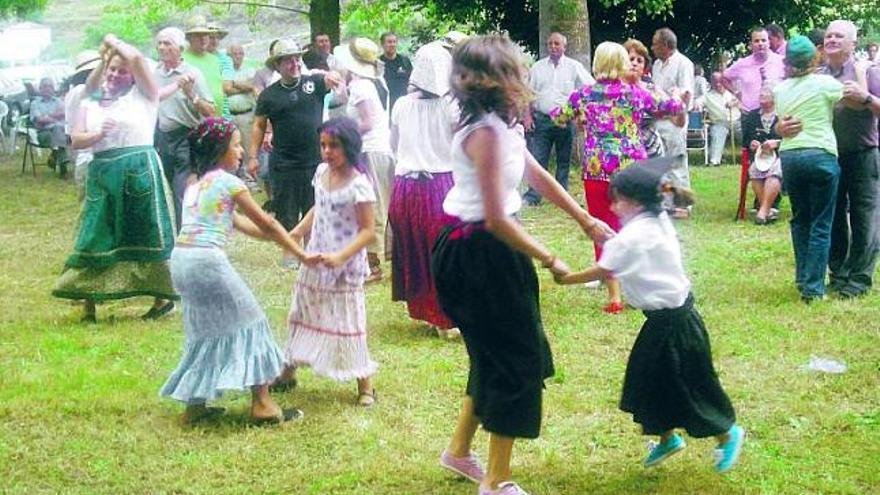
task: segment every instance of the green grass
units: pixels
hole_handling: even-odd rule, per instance
[[[19,174],[17,159],[0,163],[0,285],[3,289],[0,323],[0,493],[120,493],[473,494],[476,488],[439,470],[436,461],[451,432],[466,377],[467,361],[463,345],[434,338],[421,324],[408,320],[404,306],[391,302],[389,282],[367,289],[371,351],[382,366],[376,380],[380,402],[370,411],[353,406],[355,383],[339,384],[302,372],[300,389],[276,397],[285,406],[300,406],[307,414],[302,423],[259,429],[246,425],[248,396],[234,393],[219,402],[231,410],[225,419],[203,427],[183,428],[176,423],[181,406],[158,398],[157,391],[180,357],[182,337],[180,313],[156,323],[143,323],[137,318],[151,303],[146,298],[99,305],[97,326],[79,325],[80,307],[49,295],[72,243],[78,208],[74,188],[40,168],[37,178]],[[793,263],[786,222],[763,228],[733,221],[738,169],[724,167],[691,169],[699,201],[694,219],[678,224],[695,293],[710,332],[719,374],[749,435],[739,467],[720,478],[711,468],[711,440],[692,440],[684,453],[652,471],[640,467],[645,441],[629,417],[616,409],[627,355],[643,317],[636,310],[612,317],[600,312],[606,294],[577,287],[558,287],[541,271],[543,315],[559,369],[546,385],[544,430],[539,440],[517,442],[513,459],[514,477],[533,494],[702,493],[878,493],[880,480],[876,466],[880,458],[880,362],[878,332],[880,297],[876,292],[858,301],[831,301],[804,307],[793,285]],[[229,249],[233,263],[259,296],[282,344],[294,273],[277,268],[281,252],[272,245],[236,236]],[[548,206],[525,210],[524,224],[577,269],[592,263],[592,249],[573,223]],[[813,353],[843,359],[850,368],[844,375],[823,375],[800,370]],[[478,433],[476,448],[485,457],[486,434]]]

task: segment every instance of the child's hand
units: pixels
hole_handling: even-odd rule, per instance
[[[550,266],[547,267],[553,276],[555,281],[559,277],[565,276],[570,273],[570,268],[561,259],[555,258]]]
[[[313,254],[308,254],[301,259],[302,264],[310,267],[314,267],[321,263],[323,259],[321,254],[315,253]]]
[[[345,261],[339,253],[329,253],[325,254],[320,254],[320,262],[326,266],[330,268],[337,268],[341,266]]]
[[[553,276],[556,283],[560,285],[570,285],[576,282],[572,280],[574,274],[570,273],[562,274],[558,274],[554,273]]]
[[[612,238],[615,234],[614,230],[609,227],[606,223],[600,220],[593,218],[591,223],[582,224],[582,228],[586,235],[592,239],[595,242],[600,244]]]

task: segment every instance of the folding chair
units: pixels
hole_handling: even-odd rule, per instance
[[[701,150],[704,158],[704,165],[708,165],[708,125],[704,113],[700,111],[690,111],[688,114],[687,139],[687,151],[697,150]]]
[[[29,157],[33,175],[36,176],[36,161],[34,156],[35,151],[42,157],[41,149],[52,149],[52,146],[45,146],[40,144],[38,137],[37,130],[33,125],[28,115],[21,115],[19,122],[16,126],[16,135],[23,137],[25,142],[23,156],[21,172],[23,175],[26,171],[28,159]]]

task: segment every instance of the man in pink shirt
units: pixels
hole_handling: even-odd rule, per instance
[[[784,79],[785,73],[784,58],[771,51],[768,32],[764,27],[753,28],[750,34],[750,46],[752,54],[736,61],[723,72],[724,85],[741,103],[742,112],[740,121],[743,132],[743,143],[750,143],[753,138],[752,131],[760,126],[760,113],[759,96],[764,85],[774,85]]]

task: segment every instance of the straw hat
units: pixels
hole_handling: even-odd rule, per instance
[[[212,34],[216,34],[222,39],[228,35],[228,31],[223,28],[217,23],[213,22],[207,24],[208,29],[211,30]]]
[[[196,14],[190,17],[185,24],[186,26],[185,35],[199,34],[210,34],[216,32],[209,27],[205,16]]]
[[[274,70],[277,63],[281,58],[291,56],[300,56],[305,52],[296,40],[292,38],[284,38],[273,41],[273,42],[270,48],[270,55],[265,62],[266,67]]]
[[[361,37],[359,38],[354,38],[349,44],[337,46],[334,50],[333,54],[336,58],[338,63],[343,69],[362,77],[371,78],[375,78],[379,77],[379,56],[381,52],[377,44],[370,39]]]
[[[85,50],[80,52],[76,55],[74,72],[90,71],[96,68],[99,64],[101,60],[100,54],[95,50]]]
[[[449,79],[452,71],[452,57],[448,49],[439,40],[427,44],[418,49],[414,57],[413,68],[409,81],[413,85],[422,90],[443,97],[450,89]]]
[[[458,44],[468,39],[469,36],[461,32],[453,30],[448,32],[439,42],[445,48],[451,50],[455,48]]]

